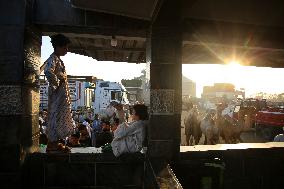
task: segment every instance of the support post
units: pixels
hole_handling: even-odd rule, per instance
[[[19,0],[2,0],[0,3],[0,37],[2,42],[0,44],[0,149],[1,153],[0,158],[0,175],[1,186],[8,186],[20,184],[20,168],[21,162],[24,158],[26,153],[37,150],[38,144],[38,136],[39,132],[38,123],[39,97],[39,90],[38,85],[41,43],[41,34],[30,24],[33,0],[17,1]]]
[[[161,158],[167,160],[175,158],[178,156],[180,149],[181,116],[181,101],[182,67],[181,59],[182,47],[182,39],[180,11],[180,1],[165,0],[163,3],[157,16],[151,27],[147,41],[147,47],[146,51],[147,57],[147,77],[150,84],[149,97],[150,101],[150,118],[148,143],[149,145],[149,156],[153,158]]]

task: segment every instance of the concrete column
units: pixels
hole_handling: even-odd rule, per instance
[[[24,153],[34,151],[38,145],[38,120],[39,98],[39,92],[37,84],[38,70],[40,63],[40,57],[41,37],[40,32],[36,32],[36,29],[30,25],[30,14],[33,1],[3,0],[0,3],[0,36],[1,40],[0,47],[0,153],[0,180],[12,183],[14,182],[8,178],[15,179],[18,177],[11,173],[18,173],[20,166],[20,160],[24,158]]]
[[[22,146],[26,152],[32,152],[38,150],[39,136],[39,106],[40,102],[39,87],[39,74],[41,51],[41,32],[35,27],[31,25],[26,25],[25,29],[24,40],[24,65],[23,69],[24,69],[22,88],[23,110],[21,131],[20,142]]]
[[[181,113],[181,90],[182,68],[181,58],[182,38],[180,19],[180,1],[175,1],[165,0],[162,5],[158,15],[153,24],[147,40],[147,69],[150,74],[146,75],[150,82],[150,122],[148,134],[149,152],[150,157],[156,158],[171,159],[175,157],[179,154],[180,143]]]

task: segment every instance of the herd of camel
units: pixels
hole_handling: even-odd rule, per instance
[[[255,109],[252,107],[243,108],[238,111],[238,119],[236,120],[227,115],[222,115],[222,111],[227,107],[219,103],[216,110],[210,110],[204,113],[199,112],[196,106],[190,107],[184,120],[186,140],[186,145],[191,145],[195,144],[195,145],[199,144],[200,138],[202,137],[202,133],[205,137],[204,144],[211,145],[220,143],[220,137],[227,143],[235,143],[242,142],[241,133],[245,131],[250,129],[252,125],[251,120],[252,120],[252,116],[255,112]]]

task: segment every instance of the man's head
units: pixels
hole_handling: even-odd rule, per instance
[[[98,120],[99,118],[99,114],[95,114],[94,117],[95,120]]]
[[[82,124],[79,124],[78,129],[81,134],[81,135],[85,136],[88,135],[88,131],[86,125]]]
[[[76,134],[72,134],[69,139],[69,142],[72,146],[73,145],[79,144],[80,133],[74,133]]]
[[[103,121],[102,124],[102,130],[105,131],[110,131],[110,122],[108,121]]]
[[[148,119],[148,115],[147,106],[146,106],[143,104],[137,104],[133,106],[132,114],[133,116],[133,120],[146,120]]]
[[[54,49],[55,54],[59,56],[63,56],[67,54],[68,50],[68,46],[70,43],[70,39],[65,36],[61,34],[56,34],[51,37],[51,42]]]

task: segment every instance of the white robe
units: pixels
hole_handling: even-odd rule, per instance
[[[125,123],[120,124],[114,133],[114,138],[111,144],[114,155],[117,157],[124,153],[132,153],[141,151],[143,146],[143,142],[145,138],[145,132],[147,124],[147,120],[138,120],[140,121],[135,121],[129,124]]]
[[[74,130],[74,122],[72,117],[71,108],[71,104],[69,91],[68,84],[64,77],[66,77],[65,67],[61,59],[54,54],[52,54],[47,60],[44,72],[46,76],[49,83],[48,96],[48,119],[47,134],[49,142],[54,142],[60,139],[64,139],[68,136],[72,134]]]

